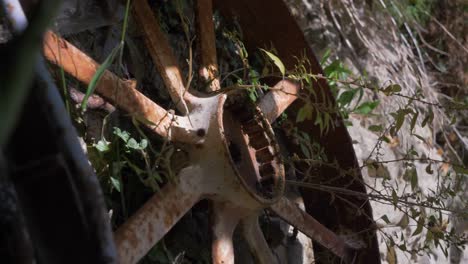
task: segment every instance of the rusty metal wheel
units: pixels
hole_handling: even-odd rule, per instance
[[[302,210],[293,202],[284,197],[285,179],[284,165],[271,123],[295,101],[301,88],[299,84],[289,80],[282,80],[272,85],[272,89],[255,105],[242,101],[237,94],[220,92],[213,20],[213,8],[211,0],[196,0],[196,7],[201,59],[200,74],[207,82],[208,92],[203,94],[187,89],[172,50],[151,9],[145,0],[133,0],[133,13],[143,32],[152,58],[177,109],[182,115],[164,109],[138,91],[134,81],[123,80],[107,70],[99,83],[96,91],[116,106],[130,113],[139,115],[153,123],[148,127],[160,136],[174,142],[185,143],[185,149],[189,155],[190,165],[180,170],[176,184],[168,183],[114,233],[121,263],[136,263],[201,199],[211,200],[213,205],[213,228],[212,255],[213,263],[234,263],[233,230],[241,224],[244,237],[258,263],[277,263],[259,227],[258,217],[267,208],[321,245],[316,250],[326,249],[338,257],[334,261],[377,263],[379,259],[372,219],[372,214],[368,201],[361,196],[349,198],[366,216],[353,216],[343,211],[344,216],[336,215],[336,210],[344,206],[339,202],[324,204],[321,192],[303,191],[309,213]],[[263,46],[271,40],[288,68],[294,67],[294,55],[306,54],[312,62],[311,70],[315,73],[321,72],[300,31],[282,1],[232,1],[218,1],[220,11],[227,17],[238,16],[249,46]],[[49,32],[45,37],[44,53],[48,60],[63,67],[65,71],[84,83],[89,83],[99,66],[96,62],[68,42]],[[328,150],[327,154],[346,167],[356,168],[356,162],[348,135],[340,119],[336,116],[337,129],[320,140]],[[343,227],[358,233],[365,245],[362,251],[348,245],[344,238],[337,235]],[[343,178],[334,183],[354,190],[365,193],[362,182]],[[321,135],[312,124],[306,122],[302,128],[314,137]],[[316,210],[327,206],[335,210],[335,217],[344,219],[326,219],[327,209],[321,212]],[[315,86],[333,101],[325,83],[319,79]],[[310,214],[315,214],[334,231],[326,227]],[[293,105],[289,111],[293,113],[300,107],[300,102]],[[324,174],[338,172],[325,168],[320,168]],[[261,5],[268,5],[268,11],[260,9]],[[346,151],[345,155],[336,155],[342,150]],[[299,147],[291,143],[289,147],[293,149]],[[254,9],[258,16],[250,15]]]

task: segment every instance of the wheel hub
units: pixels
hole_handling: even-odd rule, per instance
[[[218,124],[220,125],[223,144],[228,153],[229,160],[237,176],[245,189],[252,195],[262,204],[267,205],[271,204],[278,200],[283,194],[284,190],[284,168],[274,134],[271,126],[258,107],[244,97],[237,98],[236,94],[228,97],[223,109],[223,120]]]

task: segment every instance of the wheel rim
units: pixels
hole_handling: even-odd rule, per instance
[[[281,81],[253,107],[256,114],[238,123],[227,122],[230,116],[224,114],[225,102],[228,95],[218,94],[207,97],[198,97],[186,90],[178,67],[168,43],[147,3],[143,0],[135,0],[133,6],[135,17],[142,27],[152,58],[160,73],[171,97],[179,111],[190,116],[177,116],[167,111],[137,91],[135,82],[124,80],[107,71],[95,90],[117,106],[131,113],[139,114],[153,123],[150,127],[157,134],[172,141],[187,143],[191,163],[178,174],[178,184],[169,183],[148,201],[126,222],[115,233],[116,241],[122,263],[135,263],[149,251],[180,219],[199,200],[205,198],[213,201],[214,217],[212,252],[213,263],[234,263],[232,235],[234,228],[239,224],[243,225],[244,236],[256,259],[261,263],[272,263],[276,262],[258,226],[258,216],[264,208],[269,208],[285,220],[344,260],[349,262],[352,257],[352,250],[343,239],[325,227],[289,200],[282,196],[284,188],[284,169],[270,124],[296,100],[300,85],[287,80]],[[71,44],[49,32],[45,37],[44,53],[47,58],[84,83],[89,83],[99,65]],[[201,39],[201,60],[200,75],[210,82],[207,90],[211,92],[221,89],[217,77],[217,65],[211,0],[197,1],[198,26]],[[253,185],[248,177],[255,173],[250,170],[237,166],[230,148],[233,140],[248,154],[242,156],[246,164],[250,165],[256,173]],[[261,127],[267,143],[256,148],[249,145],[249,140],[261,141],[249,131],[247,122],[256,119],[256,125]],[[261,182],[263,174],[273,177],[269,187],[269,195],[259,192],[255,185]],[[266,147],[269,151],[265,154],[268,158],[257,163],[258,152]],[[57,54],[61,54],[59,61]]]

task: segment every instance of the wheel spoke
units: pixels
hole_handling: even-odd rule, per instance
[[[278,263],[267,243],[258,223],[258,215],[254,215],[242,220],[243,235],[246,240],[253,255],[257,262],[261,264],[271,264]]]
[[[201,63],[199,73],[209,84],[207,88],[208,91],[214,91],[220,89],[220,85],[218,77],[218,71],[215,38],[214,26],[213,19],[212,0],[198,0],[197,3],[197,9],[198,31],[200,45]]]
[[[276,118],[280,116],[298,97],[300,89],[300,85],[288,80],[284,80],[279,82],[263,97],[261,99],[258,104],[259,107],[262,111],[267,119],[272,123],[274,122]]]
[[[97,85],[96,92],[100,94],[112,103],[133,115],[137,118],[147,120],[146,124],[159,135],[170,140],[193,143],[199,140],[196,135],[196,132],[191,130],[178,128],[179,126],[188,127],[188,121],[186,117],[182,117],[171,114],[157,104],[152,101],[137,90],[135,81],[123,80],[111,72],[106,70]],[[53,63],[61,67],[68,73],[85,84],[89,84],[99,67],[98,63],[70,43],[51,32],[45,34],[43,51],[46,58]]]
[[[186,91],[179,66],[167,39],[165,35],[162,31],[158,21],[152,11],[146,0],[136,0],[132,2],[136,19],[143,31],[147,46],[151,55],[153,61],[162,77],[164,82],[173,102],[176,104],[178,110],[185,114],[187,114],[194,98],[188,91]]]
[[[141,258],[159,241],[200,198],[200,193],[193,186],[201,186],[201,170],[190,167],[182,170],[179,176],[177,184],[172,183],[168,183],[161,191],[157,193],[148,201],[115,232],[115,240],[119,254],[120,263],[136,263]]]
[[[214,221],[213,229],[213,233],[212,252],[213,264],[234,264],[234,252],[232,236],[235,228],[239,222],[240,218],[239,211],[225,203],[219,202],[214,202],[213,215]]]
[[[296,204],[284,197],[278,201],[279,202],[271,206],[271,209],[283,219],[291,225],[295,227],[315,241],[332,251],[332,252],[346,261],[348,261],[351,256],[352,249],[348,247],[344,240],[328,229],[308,214],[299,208]]]

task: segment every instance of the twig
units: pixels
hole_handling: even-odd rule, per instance
[[[317,184],[287,180],[286,179],[286,183],[292,185],[306,188],[310,188],[323,191],[338,193],[360,197],[364,198],[368,198],[372,199],[376,201],[388,201],[390,205],[394,205],[393,202],[393,198],[388,196],[382,195],[379,191],[375,190],[378,194],[364,193],[343,188],[331,186],[327,186],[322,184]],[[412,206],[420,206],[431,209],[444,211],[449,212],[463,213],[463,211],[452,210],[450,209],[428,205],[424,205],[420,203],[408,201],[399,198],[397,203],[400,203]]]
[[[418,35],[420,38],[423,44],[429,48],[430,49],[436,52],[446,56],[450,56],[450,54],[446,52],[436,48],[428,43],[424,38],[421,33],[420,30],[416,29],[418,33]]]
[[[435,18],[426,11],[423,10],[424,13],[430,17],[432,21],[433,21],[442,28],[443,31],[453,40],[467,53],[468,53],[468,49],[455,38],[446,27],[442,24]]]

